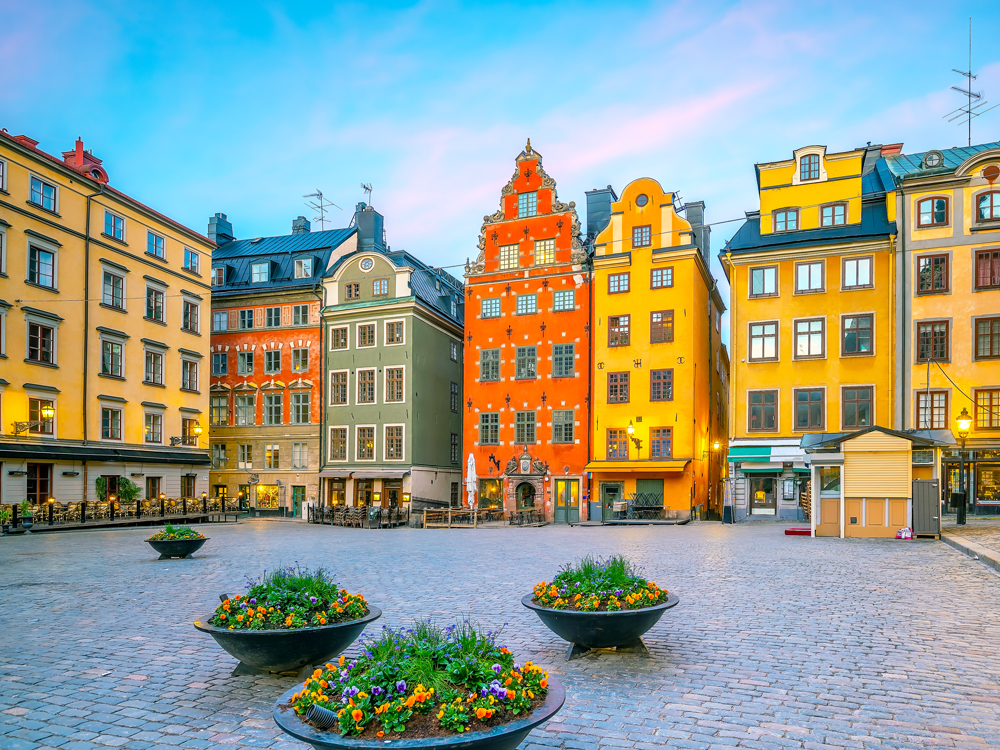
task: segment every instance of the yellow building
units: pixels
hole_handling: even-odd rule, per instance
[[[656,180],[643,177],[628,184],[619,200],[613,193],[609,223],[595,236],[592,281],[592,316],[591,459],[586,468],[590,473],[591,519],[658,517],[681,520],[699,511],[721,517],[722,479],[726,434],[725,416],[728,357],[721,342],[721,316],[725,309],[708,267],[709,229],[703,222],[704,204],[697,202],[678,207],[674,193],[665,192]]]
[[[8,505],[26,500],[42,507],[53,497],[57,508],[115,493],[121,476],[140,487],[140,497],[196,497],[208,488],[207,430],[199,437],[207,417],[209,335],[203,316],[210,311],[210,241],[110,186],[106,167],[79,142],[59,158],[39,149],[36,140],[0,132],[0,503]]]
[[[815,494],[840,498],[841,470],[816,474],[802,445],[804,435],[850,433],[877,425],[891,427],[899,390],[895,377],[896,284],[895,204],[892,198],[893,185],[884,157],[899,153],[900,146],[872,146],[831,154],[823,145],[798,148],[789,159],[756,165],[761,210],[747,213],[747,219],[720,254],[731,288],[731,345],[733,361],[730,405],[731,440],[729,456],[736,518],[755,516],[805,518]]]

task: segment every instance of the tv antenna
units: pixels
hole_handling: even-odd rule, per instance
[[[333,203],[325,200],[321,190],[317,189],[315,193],[302,196],[305,198],[310,198],[314,201],[305,203],[306,206],[316,211],[318,215],[313,218],[313,222],[319,222],[321,227],[321,231],[325,231],[326,211],[331,206],[342,210],[340,207]]]
[[[950,87],[967,98],[966,104],[943,116],[950,122],[958,121],[959,125],[966,124],[968,129],[968,146],[972,146],[971,125],[973,119],[995,108],[1000,104],[985,109],[981,109],[988,103],[985,99],[982,91],[977,92],[972,90],[972,82],[977,78],[972,69],[972,19],[969,18],[969,67],[967,71],[956,69],[951,70],[967,78],[966,88],[961,88],[957,86]]]
[[[371,195],[373,189],[371,183],[361,183],[361,187],[367,196],[367,201],[368,205],[371,205]]]

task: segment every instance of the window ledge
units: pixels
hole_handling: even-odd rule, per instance
[[[857,286],[842,286],[840,290],[841,292],[852,291],[867,290],[871,290],[875,288],[874,285],[859,285]]]
[[[127,314],[127,310],[123,308],[117,307],[102,302],[99,303],[99,307],[120,313]]]
[[[151,253],[147,250],[144,254],[144,256],[154,259],[165,264],[169,264],[165,257],[162,257],[153,253]]]
[[[194,335],[199,337],[202,335],[197,331],[185,328],[181,328],[180,330],[185,333],[192,335]]]
[[[198,271],[194,269],[187,267],[182,267],[181,270],[193,276],[202,277],[202,274]]]
[[[26,363],[38,366],[46,367],[48,368],[59,369],[59,365],[52,363],[48,363],[39,361],[31,360],[25,357],[24,362]]]
[[[916,297],[924,297],[938,295],[946,295],[951,293],[951,289],[947,289],[943,290],[923,291],[916,291],[915,294]]]
[[[102,231],[101,237],[112,241],[123,246],[128,246],[128,243],[123,240],[107,234]]]
[[[797,290],[793,292],[793,296],[809,295],[813,295],[826,293],[827,290],[824,288],[823,289],[809,290]]]
[[[855,352],[853,353],[841,353],[840,358],[853,358],[875,356],[875,352]]]
[[[63,218],[55,210],[49,209],[41,205],[28,200],[25,203],[30,206],[38,209],[58,218]]]
[[[143,320],[150,322],[163,326],[168,325],[163,321],[159,320],[145,316],[143,316]]]
[[[155,387],[164,388],[166,387],[165,384],[157,383],[149,381],[142,381],[144,385]]]
[[[98,377],[99,377],[121,381],[125,381],[127,379],[123,376],[119,376],[101,372],[97,373]]]
[[[200,391],[192,389],[182,388],[178,389],[183,392],[188,393],[196,394],[200,395]]]
[[[59,290],[54,287],[50,287],[39,284],[28,279],[25,279],[24,282],[26,285],[46,291],[57,294],[59,294]]]

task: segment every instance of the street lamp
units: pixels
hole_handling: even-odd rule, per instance
[[[956,419],[958,430],[958,435],[961,442],[960,457],[959,496],[956,514],[956,524],[965,526],[967,519],[967,495],[965,471],[965,454],[966,442],[972,423],[972,417],[964,406],[961,412]]]
[[[196,422],[190,429],[188,435],[179,437],[174,436],[170,437],[170,442],[171,446],[186,445],[190,445],[192,435],[194,438],[194,445],[197,446],[199,437],[202,433],[203,429],[200,424]]]
[[[53,419],[55,415],[55,409],[51,403],[46,403],[40,407],[39,413],[40,419],[27,421],[17,421],[13,422],[14,434],[16,436],[23,432],[29,431],[34,428],[40,429],[44,429],[45,424]]]
[[[642,443],[641,439],[634,437],[635,429],[631,420],[630,421],[627,427],[627,432],[628,436],[632,442],[635,446],[637,451],[637,460],[641,451]]]

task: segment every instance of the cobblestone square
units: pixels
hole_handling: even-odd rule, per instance
[[[0,658],[0,750],[119,748],[134,750],[189,748],[304,748],[286,740],[270,720],[271,703],[295,681],[285,676],[229,677],[236,662],[191,624],[214,608],[221,592],[235,593],[264,568],[294,563],[326,566],[351,592],[361,592],[385,611],[381,624],[398,625],[423,616],[446,620],[469,617],[489,626],[506,626],[506,641],[520,658],[534,660],[560,676],[567,689],[566,705],[553,722],[532,733],[524,748],[761,748],[962,748],[1000,748],[1000,577],[992,570],[937,541],[838,540],[785,537],[782,524],[694,524],[684,527],[631,527],[366,531],[268,520],[204,528],[211,541],[191,560],[156,561],[143,529],[41,534],[0,540],[3,652]],[[566,663],[566,647],[518,602],[536,581],[550,578],[561,564],[585,553],[606,554],[619,550],[642,563],[648,576],[682,599],[645,638],[652,657],[601,653]]]

